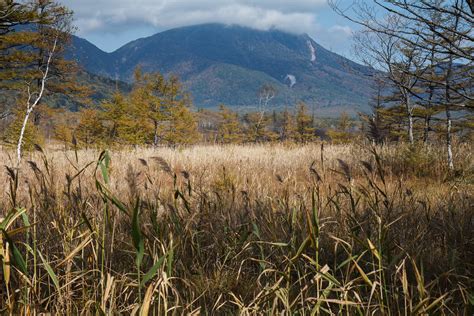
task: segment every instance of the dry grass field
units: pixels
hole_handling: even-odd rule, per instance
[[[406,145],[379,147],[356,145],[283,145],[199,146],[183,148],[143,148],[102,151],[96,150],[65,151],[53,148],[40,149],[26,154],[18,173],[13,168],[15,154],[5,149],[0,150],[0,161],[6,166],[0,174],[0,228],[3,232],[0,254],[6,259],[0,274],[0,305],[5,313],[38,313],[99,315],[126,314],[154,315],[211,314],[385,315],[472,314],[474,306],[474,168],[471,145],[456,146],[457,172],[447,172],[442,147],[411,148]]]

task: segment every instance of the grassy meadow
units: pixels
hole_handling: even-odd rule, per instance
[[[178,148],[133,148],[104,151],[92,149],[70,150],[48,147],[26,153],[18,172],[15,167],[15,152],[0,148],[0,160],[4,166],[0,174],[0,228],[2,232],[0,254],[5,259],[0,271],[0,307],[5,314],[37,314],[41,313],[95,315],[131,314],[140,315],[205,315],[209,314],[276,315],[471,315],[474,311],[474,163],[471,144],[456,146],[455,159],[458,171],[448,172],[443,146],[412,147],[402,144],[379,147],[364,144],[336,145],[314,143],[309,145],[278,144],[259,145],[197,146]]]

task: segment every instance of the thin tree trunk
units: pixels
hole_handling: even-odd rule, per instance
[[[447,152],[447,156],[448,166],[450,170],[453,170],[454,168],[453,156],[452,149],[452,137],[451,130],[452,126],[451,115],[449,107],[449,105],[446,105],[446,138]]]
[[[450,82],[453,70],[453,55],[450,54],[448,60],[445,81],[445,100],[446,122],[446,142],[447,158],[448,166],[450,170],[454,170],[454,165],[452,149],[452,132],[451,107],[451,95],[450,93],[451,89]],[[459,23],[459,15],[457,15],[453,26],[453,30],[457,31]],[[452,41],[450,45],[451,46],[453,45]],[[452,37],[455,37],[454,33]]]
[[[432,107],[432,103],[434,95],[435,86],[431,81],[429,84],[429,92],[428,103],[426,109],[427,112],[425,116],[425,127],[423,141],[425,145],[428,141],[430,128],[431,118],[432,113],[430,112]],[[435,69],[436,60],[435,59],[435,47],[433,44],[430,53],[430,63],[431,75],[431,79],[435,78],[436,74]],[[435,40],[435,36],[433,35],[432,39],[434,44]]]
[[[158,146],[159,139],[158,136],[158,124],[155,120],[154,125],[154,141],[153,143],[155,147]]]
[[[425,123],[423,139],[423,143],[426,144],[427,144],[429,136],[430,127],[431,119],[431,115],[426,115],[425,118]]]
[[[24,135],[29,118],[29,117],[42,98],[45,88],[46,81],[49,73],[50,66],[52,59],[54,53],[56,49],[58,38],[56,37],[54,44],[50,53],[46,64],[46,68],[41,79],[41,85],[36,98],[32,105],[30,103],[32,96],[29,86],[28,87],[28,93],[27,110],[25,115],[20,133],[18,142],[17,147],[17,168],[19,168],[21,161],[22,148]]]
[[[413,110],[411,107],[410,98],[408,94],[410,92],[406,91],[403,91],[404,96],[405,106],[408,118],[408,136],[410,144],[414,144],[413,125]]]
[[[446,123],[446,138],[447,160],[449,169],[452,170],[454,169],[453,155],[452,150],[452,133],[451,135],[452,124],[450,108],[451,97],[450,92],[450,79],[452,71],[452,56],[450,58],[446,75],[445,96],[445,101]]]
[[[31,97],[30,92],[28,92],[29,96],[28,101],[28,106],[22,125],[17,146],[17,167],[19,167],[21,160],[22,150],[23,140],[30,114],[34,108],[30,107],[30,105],[29,105]]]
[[[413,117],[411,112],[409,110],[408,117],[408,130],[409,140],[410,144],[414,144],[413,126]]]

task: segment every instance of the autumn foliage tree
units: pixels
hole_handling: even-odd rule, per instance
[[[282,112],[281,116],[281,120],[280,135],[279,137],[280,141],[291,141],[295,139],[297,135],[296,130],[296,121],[294,115],[287,109],[286,109]]]
[[[85,95],[88,90],[78,86],[74,79],[76,72],[75,64],[65,59],[63,54],[70,40],[70,36],[74,29],[71,24],[72,18],[72,12],[57,1],[49,0],[30,0],[26,1],[1,1],[0,6],[0,87],[8,97],[6,102],[0,107],[1,116],[5,118],[12,117],[4,137],[8,138],[7,142],[17,141],[18,160],[20,160],[22,147],[28,130],[27,126],[30,120],[37,128],[41,121],[41,114],[49,111],[38,111],[45,106],[48,97],[57,93]],[[15,124],[22,120],[22,127],[18,130]]]
[[[189,144],[198,141],[197,123],[191,110],[192,104],[190,97],[184,90],[176,75],[165,78],[161,73],[153,73],[143,74],[139,68],[135,71],[135,81],[134,88],[130,96],[130,103],[139,111],[143,116],[144,122],[148,122],[148,128],[152,130],[151,135],[147,136],[146,143],[151,143],[155,146],[165,143],[170,144]]]
[[[102,117],[101,113],[97,110],[93,109],[83,109],[80,113],[78,126],[76,128],[74,132],[74,137],[81,142],[81,144],[87,147],[101,145],[105,139],[105,129],[103,125]]]
[[[313,119],[311,115],[309,115],[307,105],[301,101],[297,106],[296,121],[297,130],[297,135],[298,141],[303,142],[308,142],[314,140],[315,134],[315,129],[313,125]]]
[[[240,143],[242,140],[242,129],[239,120],[238,114],[232,111],[224,105],[219,105],[219,112],[220,120],[218,124],[218,130],[217,132],[218,142],[226,144],[231,143]]]
[[[100,106],[100,111],[84,110],[82,118],[77,129],[77,138],[88,145],[91,139],[96,139],[95,135],[102,135],[102,139],[108,144],[133,145],[165,145],[192,144],[199,140],[195,115],[192,111],[192,103],[190,98],[184,91],[177,77],[172,76],[168,78],[159,73],[143,73],[138,68],[135,73],[135,80],[132,91],[129,95],[124,95],[118,92],[110,100],[103,102]],[[86,132],[87,128],[96,131],[91,134]]]
[[[338,118],[336,126],[328,131],[328,135],[331,139],[333,143],[349,143],[351,140],[352,134],[351,136],[350,129],[352,125],[351,119],[347,113],[343,111]]]

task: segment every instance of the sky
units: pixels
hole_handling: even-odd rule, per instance
[[[347,57],[351,57],[351,35],[355,25],[334,13],[325,0],[64,0],[60,2],[74,11],[75,23],[78,29],[76,35],[86,39],[105,51],[110,52],[133,40],[155,34],[176,27],[207,23],[214,23],[237,24],[263,30],[274,28],[295,33],[307,33],[317,42],[326,48]],[[348,5],[352,0],[338,0],[343,5]]]

